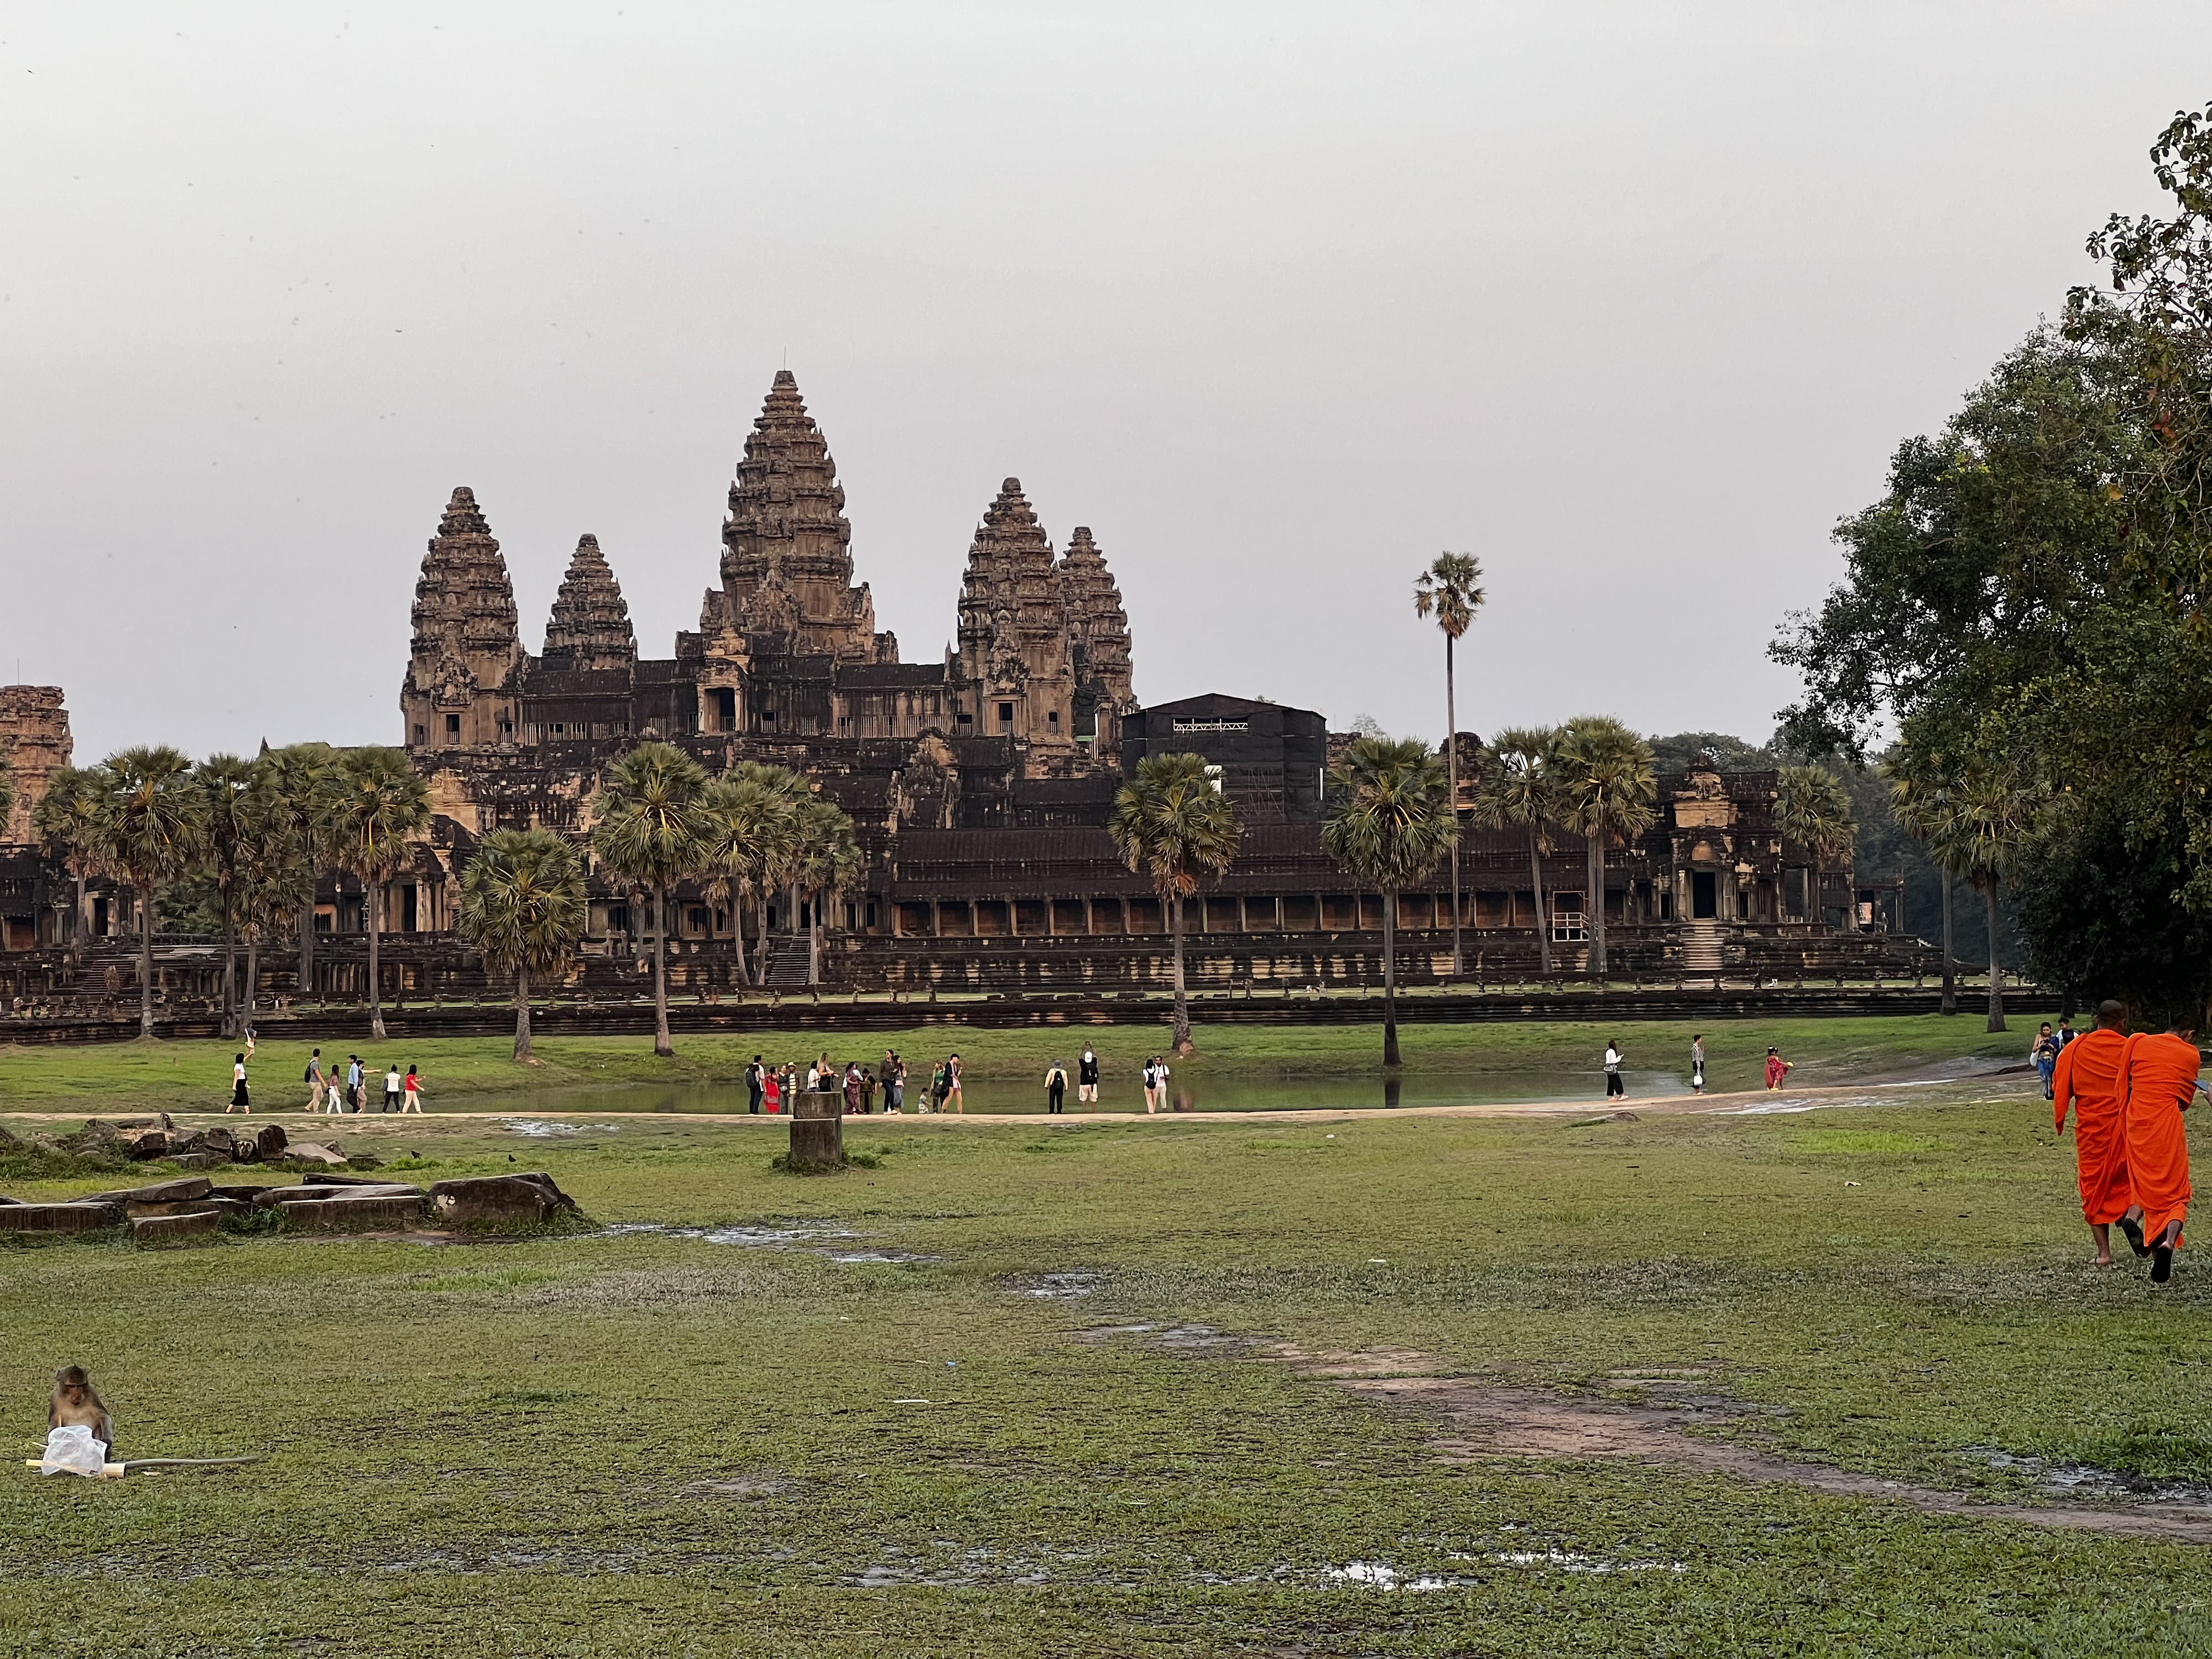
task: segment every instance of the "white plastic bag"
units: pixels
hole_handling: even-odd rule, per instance
[[[108,1445],[94,1437],[90,1427],[83,1425],[66,1425],[51,1430],[40,1472],[46,1476],[64,1472],[93,1478],[103,1474]]]

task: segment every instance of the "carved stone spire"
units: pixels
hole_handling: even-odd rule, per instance
[[[738,633],[769,635],[787,641],[781,649],[857,662],[896,661],[896,644],[875,631],[872,597],[866,584],[852,585],[851,526],[843,511],[845,500],[826,441],[807,412],[790,371],[779,370],[746,444],[729,493],[720,569],[731,624]]]
[[[957,678],[973,687],[976,735],[1018,737],[1036,743],[1073,742],[1074,679],[1065,605],[1049,540],[1024,495],[1018,478],[1008,477],[979,526],[970,549],[958,608]]]
[[[1130,639],[1127,613],[1118,587],[1088,527],[1078,526],[1056,570],[1063,597],[1076,682],[1077,728],[1079,735],[1095,733],[1107,749],[1118,744],[1119,717],[1134,708]]]
[[[582,535],[554,602],[546,630],[544,661],[549,668],[600,671],[629,669],[635,663],[637,653],[635,635],[619,586],[593,535]]]
[[[438,746],[449,736],[465,746],[512,738],[512,703],[494,695],[512,691],[511,681],[524,660],[515,605],[507,567],[470,488],[455,489],[422,563],[412,611],[410,659],[402,696],[410,746]],[[461,717],[458,730],[448,722],[447,715]]]

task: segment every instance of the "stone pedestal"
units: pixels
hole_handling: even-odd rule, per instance
[[[842,1134],[843,1093],[809,1091],[795,1095],[790,1125],[788,1164],[794,1171],[823,1172],[843,1167]]]

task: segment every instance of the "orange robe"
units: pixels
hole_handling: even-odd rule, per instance
[[[2142,1231],[2147,1241],[2155,1241],[2171,1222],[2184,1216],[2191,1194],[2185,1133],[2181,1108],[2191,1098],[2202,1058],[2193,1042],[2171,1035],[2137,1034],[2127,1039],[2120,1066],[2119,1087],[2123,1105],[2126,1160],[2134,1200],[2143,1207]]]
[[[2054,1073],[2055,1127],[2063,1131],[2070,1102],[2075,1107],[2078,1183],[2085,1220],[2094,1224],[2116,1223],[2132,1203],[2118,1090],[2119,1068],[2127,1038],[2118,1031],[2100,1028],[2081,1035],[2061,1051]]]

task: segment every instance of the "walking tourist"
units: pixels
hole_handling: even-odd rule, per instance
[[[948,1057],[945,1068],[945,1102],[953,1111],[964,1115],[964,1103],[963,1091],[963,1062],[956,1051]]]
[[[1778,1048],[1770,1045],[1765,1065],[1765,1084],[1768,1091],[1778,1091],[1794,1066],[1779,1057]]]
[[[902,1060],[895,1051],[888,1051],[884,1077],[886,1101],[886,1114],[902,1114],[906,1078],[906,1068]]]
[[[1170,1068],[1164,1056],[1155,1056],[1154,1063],[1156,1105],[1162,1109],[1171,1109],[1168,1085],[1170,1074]]]
[[[762,1054],[756,1054],[748,1066],[745,1073],[749,1101],[748,1113],[757,1115],[761,1112],[764,1091],[764,1074]]]
[[[863,1067],[860,1075],[861,1111],[863,1115],[872,1115],[878,1087],[878,1079],[873,1070]]]
[[[1158,1063],[1156,1057],[1148,1057],[1143,1066],[1141,1074],[1142,1092],[1147,1114],[1153,1114],[1157,1109],[1157,1092],[1158,1079]]]
[[[1693,1095],[1700,1095],[1704,1092],[1705,1059],[1701,1034],[1694,1034],[1691,1048],[1691,1085]]]
[[[250,1115],[250,1099],[247,1082],[245,1054],[240,1051],[234,1056],[233,1079],[234,1085],[230,1101],[225,1107],[225,1115],[235,1109],[242,1110]]]
[[[2070,1104],[2074,1112],[2078,1185],[2084,1218],[2097,1249],[2093,1265],[2112,1266],[2109,1227],[2128,1213],[2132,1200],[2125,1149],[2121,1097],[2118,1092],[2120,1061],[2127,1043],[2125,1007],[2117,1000],[2106,1000],[2097,1008],[2096,1027],[2062,1049],[2054,1073],[2055,1128],[2063,1133]]]
[[[387,1113],[398,1112],[402,1108],[403,1080],[396,1062],[391,1062],[384,1080],[384,1101],[383,1110]]]
[[[1048,1114],[1063,1115],[1066,1078],[1065,1069],[1055,1060],[1049,1066],[1045,1076]]]
[[[325,1087],[319,1048],[315,1048],[306,1068],[304,1079],[310,1089],[310,1097],[307,1109],[311,1112],[319,1111],[323,1104]]]
[[[1079,1103],[1097,1103],[1099,1076],[1099,1063],[1091,1045],[1086,1042],[1079,1057],[1077,1082]]]
[[[862,1109],[862,1086],[860,1070],[856,1063],[848,1063],[842,1079],[842,1093],[845,1110],[848,1114],[859,1115]]]
[[[2132,1201],[2119,1223],[2136,1253],[2152,1256],[2151,1279],[2160,1284],[2170,1279],[2173,1255],[2179,1246],[2191,1188],[2183,1114],[2193,1100],[2201,1064],[2191,1018],[2183,1014],[2161,1035],[2138,1033],[2129,1037],[2123,1050],[2119,1077],[2127,1167]]]
[[[402,1112],[422,1115],[422,1095],[421,1082],[415,1066],[410,1065],[404,1081],[404,1103],[401,1108]]]
[[[1616,1042],[1609,1040],[1605,1051],[1603,1062],[1606,1086],[1606,1097],[1609,1099],[1625,1096],[1625,1087],[1620,1073],[1622,1056]]]
[[[766,1114],[776,1115],[781,1108],[782,1091],[779,1073],[771,1067],[762,1074],[762,1089]]]
[[[2054,1098],[2053,1085],[2055,1069],[2060,1049],[2060,1045],[2051,1022],[2043,1022],[2032,1048],[2030,1056],[2042,1082],[2046,1100]]]
[[[357,1115],[365,1110],[365,1068],[358,1055],[350,1055],[349,1060],[347,1077],[348,1103],[349,1110]]]
[[[331,1076],[325,1093],[325,1115],[343,1115],[345,1110],[343,1087],[335,1069]]]

